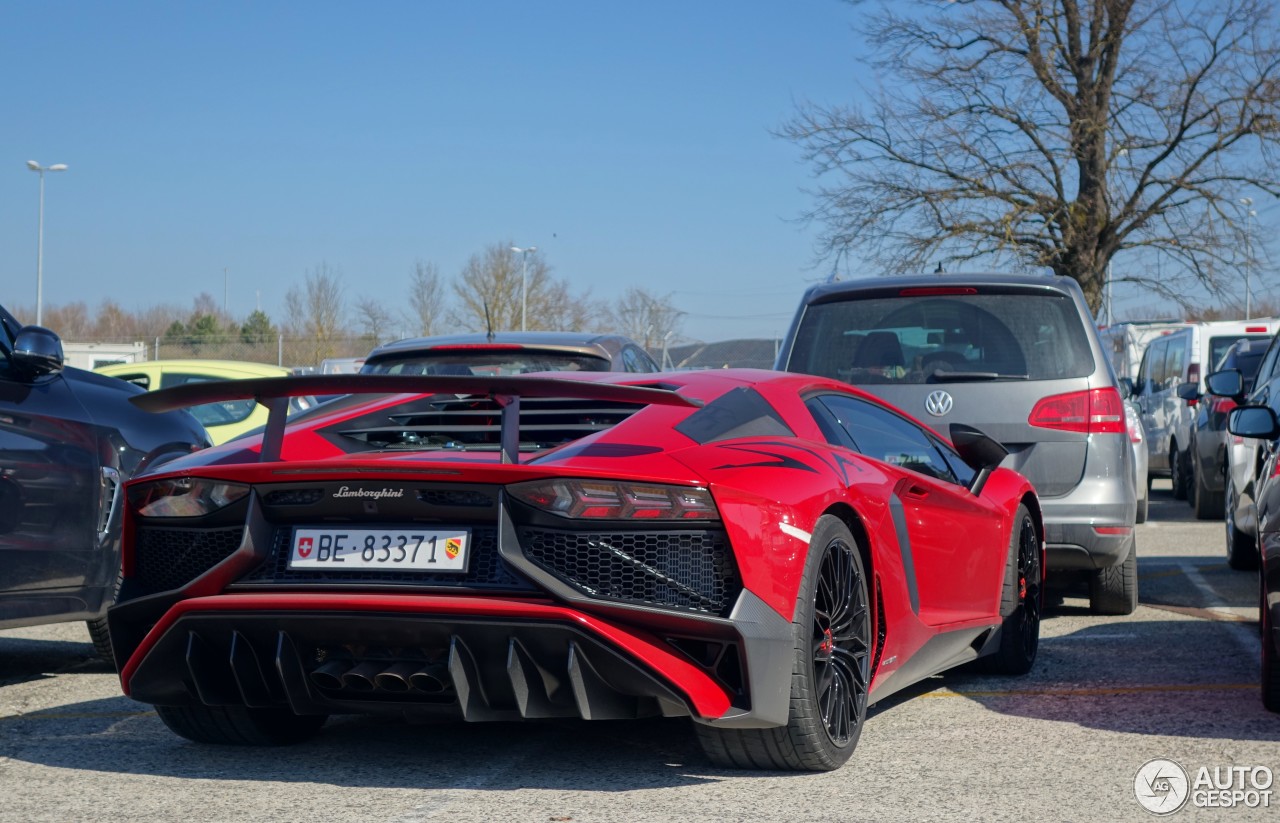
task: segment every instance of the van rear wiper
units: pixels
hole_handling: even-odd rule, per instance
[[[1011,374],[988,371],[955,371],[940,369],[935,369],[928,377],[927,382],[975,382],[1005,380],[1029,380],[1029,374]]]

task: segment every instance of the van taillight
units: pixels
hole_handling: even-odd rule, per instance
[[[1200,364],[1194,363],[1189,365],[1187,375],[1187,382],[1191,382],[1199,384],[1200,378]]]
[[[1100,433],[1125,433],[1125,425],[1123,403],[1116,388],[1101,388],[1046,397],[1037,402],[1029,415],[1028,422],[1031,426],[1091,434]]]

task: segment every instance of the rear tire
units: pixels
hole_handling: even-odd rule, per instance
[[[286,745],[301,742],[314,736],[326,722],[328,715],[295,715],[287,707],[267,709],[238,706],[196,706],[155,706],[157,714],[170,730],[192,742],[221,745],[268,746]]]
[[[1128,615],[1136,610],[1138,602],[1138,590],[1136,544],[1131,543],[1128,555],[1123,562],[1115,566],[1094,571],[1090,579],[1090,609],[1093,614],[1104,615]]]
[[[1275,647],[1275,640],[1265,595],[1265,588],[1260,574],[1259,578],[1260,600],[1260,623],[1262,646],[1261,663],[1262,701],[1265,708],[1272,712],[1280,713],[1280,660]]]
[[[1148,493],[1142,496],[1137,502],[1135,517],[1135,524],[1142,524],[1147,521],[1149,513],[1149,489]]]
[[[1011,536],[1001,607],[1002,622],[998,649],[994,653],[979,659],[979,669],[995,674],[1020,675],[1028,673],[1032,669],[1037,655],[1043,599],[1042,571],[1040,551],[1040,540],[1033,521],[1026,507],[1020,505],[1017,511]]]
[[[755,729],[737,729],[695,724],[696,735],[709,761],[728,768],[821,771],[835,770],[848,760],[856,746],[866,715],[873,631],[867,583],[857,543],[846,525],[836,517],[824,515],[813,532],[793,625],[794,650],[788,723],[784,726]]]
[[[95,651],[95,657],[115,668],[115,662],[106,615],[85,622]],[[118,573],[111,599],[113,605],[118,596],[123,580],[123,573]]]
[[[1187,476],[1187,461],[1179,451],[1177,443],[1173,441],[1170,445],[1169,455],[1170,475],[1173,499],[1182,500],[1186,499],[1188,491]]]
[[[1220,519],[1223,515],[1225,506],[1224,493],[1220,491],[1216,492],[1210,490],[1205,483],[1203,470],[1198,470],[1193,457],[1190,474],[1192,489],[1190,497],[1190,502],[1197,519],[1203,520]]]
[[[1235,524],[1234,515],[1237,504],[1237,497],[1232,480],[1228,479],[1224,518],[1225,526],[1227,563],[1230,568],[1242,571],[1257,570],[1259,562],[1259,553],[1256,539],[1239,529]]]

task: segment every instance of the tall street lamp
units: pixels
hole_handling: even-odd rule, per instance
[[[536,246],[521,248],[512,246],[510,250],[522,256],[522,276],[521,331],[526,331],[527,307],[527,260],[528,254],[537,250]]]
[[[1253,256],[1251,236],[1251,223],[1257,212],[1252,208],[1253,200],[1249,197],[1239,198],[1239,203],[1246,208],[1245,223],[1246,245],[1245,280],[1245,320],[1251,319],[1251,291],[1250,287],[1251,271],[1253,264]]]
[[[45,171],[58,172],[67,170],[67,164],[55,164],[45,167],[33,160],[28,160],[27,167],[31,170],[38,173],[40,178],[39,191],[37,270],[36,319],[36,326],[42,325],[42,292],[43,276],[42,272],[43,258],[43,217],[44,195],[44,175]]]

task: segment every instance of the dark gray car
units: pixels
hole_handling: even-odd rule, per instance
[[[114,598],[120,565],[120,499],[123,483],[140,469],[209,445],[207,432],[186,411],[154,415],[137,408],[128,400],[144,390],[124,381],[64,366],[61,341],[50,329],[21,325],[0,306],[0,628],[79,620],[86,620],[99,655],[111,656],[104,614]]]
[[[366,374],[507,375],[546,371],[579,370],[643,373],[660,371],[659,366],[638,343],[623,335],[568,332],[498,332],[493,334],[477,333],[411,338],[380,346],[369,354],[359,372]]]
[[[1011,453],[1004,464],[1029,477],[1042,499],[1049,571],[1085,573],[1089,577],[1091,609],[1100,614],[1130,614],[1137,606],[1137,585],[1134,531],[1137,495],[1121,394],[1081,290],[1074,280],[1060,277],[951,274],[905,278],[879,278],[814,285],[805,294],[779,354],[778,369],[830,376],[858,385],[940,429],[952,421],[975,425],[1001,442]]]

